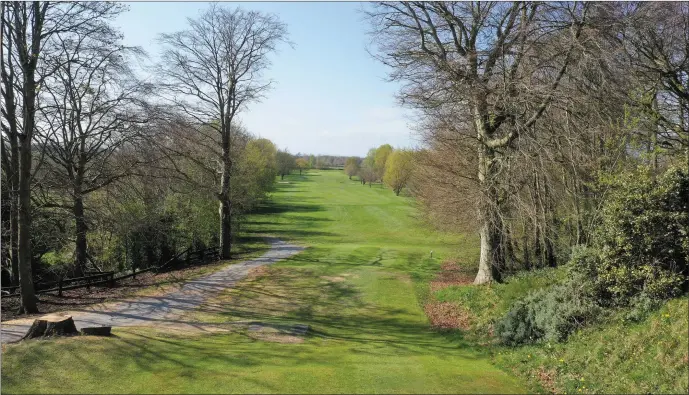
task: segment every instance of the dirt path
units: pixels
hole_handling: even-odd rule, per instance
[[[72,315],[77,328],[93,326],[167,326],[178,327],[195,326],[195,323],[187,322],[179,318],[185,313],[198,307],[208,298],[221,292],[246,277],[250,270],[259,266],[271,264],[294,255],[301,251],[302,247],[288,244],[275,238],[270,238],[271,249],[262,256],[241,263],[230,265],[209,275],[187,282],[178,290],[159,296],[138,298],[86,308],[82,310],[73,310],[68,313]],[[3,322],[0,329],[0,339],[3,344],[19,340],[28,330],[33,319],[20,319]]]

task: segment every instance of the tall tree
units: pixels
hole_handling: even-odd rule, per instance
[[[228,9],[214,4],[197,19],[188,19],[189,29],[170,34],[163,34],[160,39],[165,48],[159,68],[167,89],[168,97],[177,108],[196,123],[208,127],[216,134],[220,152],[219,158],[221,179],[217,196],[219,201],[220,223],[219,236],[221,258],[229,258],[231,249],[231,220],[230,177],[232,170],[232,162],[230,153],[231,133],[237,114],[251,103],[260,100],[271,85],[271,81],[263,78],[262,74],[270,65],[269,55],[277,50],[278,45],[287,39],[287,27],[274,15],[240,9]],[[207,133],[203,128],[199,128],[197,133]]]
[[[126,159],[112,160],[117,156],[125,155],[126,149],[131,150],[136,134],[136,127],[145,121],[142,111],[145,91],[150,91],[149,86],[138,81],[130,67],[131,57],[142,54],[140,50],[123,46],[120,42],[120,34],[108,23],[124,10],[118,3],[105,3],[96,29],[63,33],[54,38],[59,51],[50,62],[54,72],[46,79],[40,95],[41,99],[40,120],[43,126],[38,136],[45,146],[44,153],[47,159],[47,176],[44,181],[48,188],[68,190],[67,202],[51,202],[47,203],[71,211],[74,217],[75,229],[75,267],[77,276],[85,271],[87,260],[87,222],[84,199],[90,194],[126,176],[135,166],[136,156],[131,155]]]
[[[107,6],[101,3],[55,3],[54,2],[3,2],[3,25],[4,29],[2,73],[4,106],[3,111],[3,132],[9,135],[10,144],[16,136],[18,160],[12,159],[6,161],[10,164],[15,163],[18,167],[9,173],[16,172],[16,184],[17,222],[17,264],[19,273],[20,291],[22,295],[22,310],[28,313],[37,312],[31,265],[32,253],[31,239],[32,223],[31,188],[33,160],[32,151],[36,129],[37,95],[46,78],[54,73],[54,68],[49,66],[47,61],[59,50],[54,41],[57,36],[66,32],[87,31],[94,29],[99,22],[98,17]],[[13,93],[9,93],[9,89],[14,89]],[[6,70],[11,66],[13,71]]]
[[[479,233],[481,250],[476,285],[499,280],[504,258],[501,254],[503,241],[503,204],[507,193],[500,181],[501,169],[509,164],[505,159],[504,153],[514,148],[521,137],[531,132],[552,101],[568,68],[575,59],[574,53],[586,18],[588,4],[573,3],[499,2],[388,2],[379,4],[368,13],[373,27],[373,33],[381,54],[378,58],[392,68],[391,79],[406,82],[400,94],[401,102],[421,110],[429,119],[443,119],[447,129],[462,135],[467,143],[474,146],[478,156],[477,182],[481,191],[481,201],[476,203],[480,219]]]

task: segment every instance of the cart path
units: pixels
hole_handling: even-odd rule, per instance
[[[78,329],[93,326],[110,326],[114,327],[131,326],[167,326],[183,328],[197,325],[192,322],[186,322],[183,318],[184,313],[191,311],[197,308],[208,299],[235,285],[239,281],[245,278],[251,269],[261,266],[271,264],[283,259],[288,258],[302,251],[303,247],[292,245],[275,238],[269,238],[270,250],[260,257],[235,264],[230,265],[209,275],[192,280],[187,282],[179,289],[160,296],[139,298],[89,307],[79,310],[72,310],[68,312],[73,318]],[[19,319],[3,322],[0,329],[0,339],[3,344],[20,340],[28,330],[33,319]]]

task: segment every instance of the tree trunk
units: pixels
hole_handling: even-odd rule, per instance
[[[109,326],[103,326],[101,327],[85,327],[80,330],[81,335],[98,336],[111,336],[111,327]]]
[[[18,250],[18,211],[19,207],[17,190],[18,186],[19,155],[17,138],[18,134],[17,127],[16,104],[14,94],[15,77],[12,56],[8,56],[6,65],[4,54],[5,44],[12,52],[12,35],[4,36],[6,23],[5,16],[5,6],[4,1],[0,6],[0,15],[2,22],[0,26],[0,40],[2,44],[0,48],[0,79],[3,85],[4,117],[9,127],[7,132],[10,145],[9,161],[2,163],[7,166],[7,185],[9,189],[10,207],[10,246],[9,250],[11,274],[11,284],[16,287],[19,283]],[[3,150],[3,154],[7,156],[7,152]]]
[[[26,335],[21,339],[23,340],[41,337],[41,338],[53,336],[65,336],[76,335],[78,332],[72,317],[68,315],[55,314],[51,314],[39,318],[35,320]]]
[[[231,254],[231,212],[230,189],[230,176],[231,166],[229,140],[229,126],[225,135],[223,138],[223,169],[221,183],[221,190],[219,195],[220,229],[219,247],[220,259],[229,259]]]
[[[18,165],[18,149],[15,135],[13,139],[12,150],[12,156],[11,160],[13,169],[9,186],[11,188],[10,195],[10,256],[12,275],[12,285],[15,286],[19,285],[19,267],[18,244],[19,222],[19,206],[17,190],[18,186],[18,179],[17,175]]]
[[[479,218],[481,218],[481,225],[479,233],[480,239],[480,256],[478,273],[474,281],[476,285],[500,281],[500,276],[496,255],[499,251],[500,247],[500,230],[496,225],[499,214],[497,211],[498,196],[494,186],[495,158],[495,154],[494,150],[482,144],[479,148],[479,165],[478,178],[484,194],[484,201],[480,206]]]
[[[34,101],[33,94],[35,90],[35,86],[25,89],[25,132],[20,141],[20,157],[19,190],[18,249],[18,261],[22,311],[26,313],[38,313],[32,275],[31,254],[31,224],[32,220],[31,205],[31,192],[30,188],[32,160],[31,153],[31,133],[26,130],[33,130]],[[26,94],[32,96],[27,99]]]
[[[84,216],[84,212],[83,199],[79,190],[75,190],[75,194],[73,211],[75,219],[76,235],[75,260],[76,272],[77,276],[82,275],[86,267],[87,259],[87,237],[86,239],[87,228]]]
[[[284,180],[284,175],[286,174],[282,173],[281,176],[281,180]]]

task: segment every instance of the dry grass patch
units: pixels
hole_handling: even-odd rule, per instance
[[[473,283],[473,275],[455,262],[449,261],[443,263],[439,272],[434,280],[430,284],[431,293],[441,289],[456,285],[465,285]]]
[[[470,327],[470,318],[468,313],[455,304],[448,302],[439,302],[436,301],[425,304],[424,310],[433,327],[439,329],[459,329],[468,330]]]
[[[539,382],[543,387],[546,390],[551,393],[558,393],[555,385],[555,380],[556,374],[555,370],[551,369],[547,369],[543,366],[539,366],[536,372],[536,376]]]

